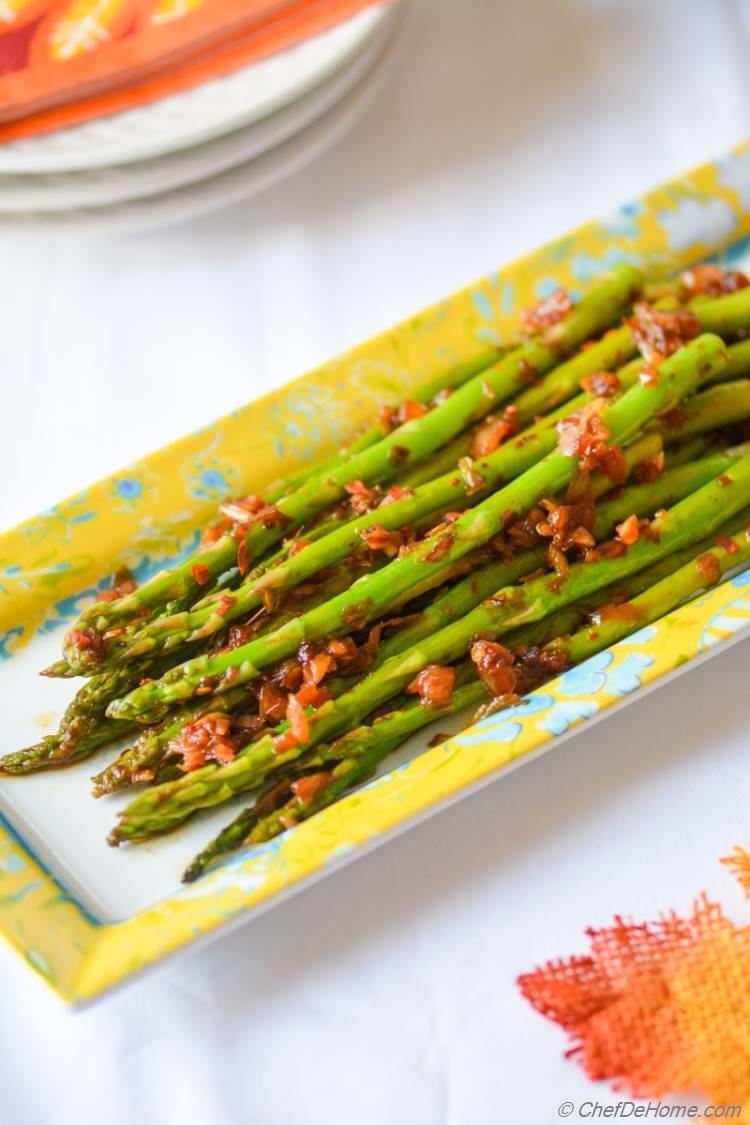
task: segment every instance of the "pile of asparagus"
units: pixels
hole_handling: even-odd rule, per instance
[[[123,739],[133,740],[94,779],[94,796],[140,787],[110,835],[110,842],[140,841],[177,827],[194,814],[248,792],[252,801],[186,870],[190,881],[232,848],[269,840],[321,810],[368,777],[408,736],[452,713],[488,714],[669,611],[750,559],[750,445],[743,444],[750,413],[750,287],[742,273],[700,266],[670,284],[649,285],[637,269],[622,263],[575,304],[563,291],[525,311],[515,347],[483,354],[418,390],[412,400],[383,408],[375,421],[341,454],[254,495],[224,503],[194,555],[139,587],[124,573],[87,609],[65,639],[63,658],[43,674],[86,677],[53,737],[0,759],[0,769],[16,775],[71,764]]]

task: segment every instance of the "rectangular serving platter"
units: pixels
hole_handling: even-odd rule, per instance
[[[119,565],[128,564],[140,581],[195,547],[199,528],[224,496],[262,490],[271,480],[340,446],[382,401],[408,396],[410,389],[511,336],[519,309],[558,286],[582,294],[598,275],[624,259],[664,276],[705,258],[740,264],[750,252],[750,142],[730,153],[566,235],[301,378],[107,478],[0,536],[0,679],[5,717],[0,752],[21,748],[54,729],[72,690],[69,681],[39,681],[36,672],[57,657],[63,632]],[[87,778],[112,756],[112,749],[68,770],[41,776],[0,779],[0,931],[67,1003],[82,1004],[186,945],[237,925],[505,772],[554,746],[750,634],[750,569],[533,693],[517,705],[428,750],[429,733],[413,738],[383,775],[271,843],[241,852],[197,883],[180,890],[179,875],[186,862],[233,814],[224,807],[194,819],[183,831],[140,847],[109,849],[104,839],[125,797],[92,801]]]

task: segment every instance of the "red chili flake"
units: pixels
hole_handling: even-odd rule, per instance
[[[249,544],[244,534],[238,544],[237,553],[237,566],[241,577],[243,577],[248,573],[250,565]]]
[[[203,564],[197,563],[191,567],[191,576],[198,586],[205,586],[210,580],[211,576],[209,568]]]
[[[379,408],[376,420],[378,425],[382,426],[386,431],[390,431],[395,427],[396,421],[396,407],[389,405],[383,405]]]
[[[609,432],[601,417],[601,412],[605,404],[605,399],[593,399],[580,410],[569,415],[558,422],[557,427],[559,435],[558,446],[561,452],[567,456],[580,458],[580,467],[585,472],[589,472],[596,468],[600,469],[614,481],[627,479],[627,462],[619,447],[608,447],[606,443],[609,436]]]
[[[471,451],[473,457],[478,458],[489,456],[501,445],[519,432],[518,408],[514,403],[505,408],[502,417],[491,415],[479,426],[472,440]]]
[[[223,593],[219,599],[215,611],[218,615],[223,617],[227,615],[232,607],[236,603],[237,598],[227,593]]]
[[[699,295],[718,296],[735,292],[748,286],[750,282],[744,274],[737,270],[725,269],[715,264],[705,264],[694,267],[683,274],[680,279],[688,297],[694,297]]]
[[[636,515],[632,514],[624,521],[616,526],[616,530],[617,538],[627,546],[631,546],[639,540],[641,532],[640,521]]]
[[[309,740],[309,724],[307,716],[301,703],[296,695],[290,695],[287,702],[286,717],[289,724],[289,728],[294,737],[297,744],[306,744]]]
[[[727,487],[734,484],[734,479],[730,476],[726,474],[722,474],[718,479],[718,483],[723,487]]]
[[[312,541],[300,538],[292,541],[288,548],[288,556],[293,557],[309,546],[310,546]]]
[[[407,400],[402,403],[398,409],[398,420],[401,425],[407,422],[421,417],[429,411],[429,407],[423,403],[413,400]]]
[[[488,640],[478,640],[471,645],[470,656],[477,669],[478,674],[484,686],[492,697],[500,697],[514,692],[516,685],[516,675],[512,666],[514,658],[512,653],[502,645]]]
[[[522,310],[520,316],[523,327],[527,332],[535,332],[559,323],[567,314],[573,306],[572,298],[564,289],[558,289],[549,296],[541,299],[531,306]]]
[[[293,749],[298,745],[298,741],[292,731],[289,730],[274,737],[273,740],[274,752],[281,754]]]
[[[334,780],[334,774],[330,771],[325,771],[304,777],[292,782],[291,788],[295,796],[302,805],[309,803],[320,791],[328,786]]]
[[[388,490],[380,506],[384,506],[389,503],[403,500],[413,496],[413,491],[408,488],[393,485]]]
[[[580,384],[583,390],[595,397],[602,398],[610,398],[619,394],[623,388],[617,375],[606,371],[597,371],[583,378]]]
[[[232,718],[224,713],[210,713],[185,725],[179,735],[168,743],[168,753],[183,758],[178,767],[185,772],[191,772],[202,767],[210,760],[223,765],[234,760],[236,754],[237,744],[231,733]]]
[[[737,554],[740,548],[738,544],[731,537],[721,534],[719,534],[716,539],[717,546],[723,549],[728,554]]]
[[[125,634],[126,631],[124,627],[118,627],[106,631],[103,635],[103,639],[106,641]]]
[[[696,565],[699,573],[706,587],[716,585],[720,580],[722,576],[721,567],[717,558],[712,553],[707,553],[700,556],[696,561]]]
[[[657,310],[645,301],[634,305],[634,315],[624,321],[630,329],[634,342],[646,359],[658,363],[701,333],[700,321],[690,310],[682,309],[667,312]]]
[[[154,681],[152,677],[143,677],[139,682],[139,686],[143,686]]]
[[[646,365],[641,371],[639,375],[639,380],[642,386],[657,386],[660,381],[660,375],[657,367],[653,365]]]
[[[441,405],[451,397],[453,393],[453,389],[449,387],[445,387],[438,392],[434,397],[432,401],[432,405],[437,406]]]
[[[466,494],[470,496],[483,489],[486,483],[485,478],[475,469],[471,458],[467,457],[461,457],[458,462],[458,468],[463,481]]]
[[[373,524],[370,528],[360,530],[360,536],[369,549],[375,551],[382,551],[391,559],[397,555],[405,540],[403,532],[399,530],[389,531],[380,524]]]
[[[352,510],[361,515],[366,513],[375,507],[378,494],[376,490],[368,487],[362,480],[355,480],[343,486],[351,498],[350,502]]]
[[[406,693],[419,695],[422,704],[440,706],[449,703],[454,689],[456,673],[454,668],[432,664],[425,667],[406,688]]]
[[[100,632],[93,628],[87,628],[82,630],[74,629],[69,633],[67,639],[69,644],[80,651],[90,651],[92,655],[96,655],[101,652],[103,645],[103,638]]]
[[[121,567],[116,572],[112,581],[112,588],[108,590],[103,590],[98,593],[96,599],[97,602],[112,602],[133,592],[137,589],[138,585],[131,571],[126,567]]]
[[[664,472],[666,464],[665,453],[662,451],[654,455],[644,458],[633,470],[633,478],[639,482],[651,482],[655,480]]]
[[[211,547],[231,529],[232,521],[228,519],[224,519],[214,524],[208,526],[204,531],[199,544],[199,550],[203,551]]]
[[[226,501],[220,505],[220,512],[235,524],[240,524],[244,530],[253,523],[261,523],[268,528],[278,525],[282,525],[288,522],[288,517],[281,512],[274,504],[268,504],[255,494],[244,497]]]

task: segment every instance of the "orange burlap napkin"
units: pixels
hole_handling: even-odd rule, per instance
[[[147,103],[227,73],[319,33],[377,1],[373,0],[132,0],[4,0],[0,5],[0,142],[41,133]]]
[[[655,922],[637,925],[617,918],[611,927],[589,931],[590,954],[551,962],[519,978],[519,987],[534,1007],[567,1030],[574,1044],[570,1054],[579,1060],[591,1078],[615,1080],[615,1088],[639,1097],[660,1098],[670,1094],[695,1095],[699,1090],[716,1105],[746,1104],[750,1114],[750,927],[736,925],[702,895],[687,919],[670,914]],[[750,854],[739,848],[724,863],[731,867],[750,896]]]

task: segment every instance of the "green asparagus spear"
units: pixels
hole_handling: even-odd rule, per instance
[[[364,717],[403,690],[427,665],[448,663],[460,658],[477,635],[503,636],[514,629],[544,617],[638,571],[713,532],[748,504],[750,497],[750,454],[735,462],[727,471],[670,509],[658,515],[651,526],[654,537],[641,538],[620,557],[573,565],[565,582],[550,581],[548,574],[529,582],[523,587],[507,587],[465,616],[388,661],[345,695],[322,705],[310,720],[309,742],[282,751],[268,735],[243,751],[232,764],[218,768],[205,766],[177,782],[165,784],[144,793],[128,806],[119,825],[113,830],[109,842],[142,839],[176,826],[198,809],[216,805],[263,782],[267,773],[299,758],[308,748],[330,740],[363,721]]]
[[[284,520],[267,527],[259,523],[251,525],[246,538],[253,558],[288,532],[345,495],[345,484],[358,479],[369,482],[391,478],[405,465],[415,463],[441,447],[470,423],[513,395],[533,375],[541,375],[559,362],[559,358],[611,323],[643,281],[640,272],[622,263],[575,306],[565,319],[459,387],[449,399],[425,415],[405,423],[373,447],[345,460],[336,468],[307,481],[298,491],[278,501],[277,508]],[[192,557],[170,570],[165,571],[125,598],[85,610],[80,623],[101,630],[137,615],[145,607],[152,607],[196,591],[196,581],[191,572],[196,559]],[[213,578],[231,565],[238,545],[231,536],[226,536],[200,555],[200,562]],[[65,656],[74,666],[83,658],[75,645],[66,645]]]
[[[257,843],[269,840],[295,823],[299,823],[336,801],[343,792],[369,777],[381,762],[408,738],[433,722],[482,703],[487,697],[482,684],[476,678],[455,689],[448,703],[441,705],[413,702],[376,720],[370,726],[363,726],[349,732],[330,746],[320,748],[315,758],[332,763],[325,776],[325,783],[306,794],[289,794],[290,799],[277,808],[268,809],[262,797],[249,809],[245,810],[213,841],[194,859],[183,875],[183,882],[192,882],[203,874],[217,859],[245,843]],[[280,784],[272,781],[269,786],[269,793]]]
[[[201,684],[214,683],[220,691],[229,668],[235,684],[259,676],[261,669],[294,653],[303,641],[343,634],[374,619],[416,586],[425,589],[440,583],[453,562],[498,534],[515,514],[526,511],[545,496],[557,494],[569,483],[577,464],[576,459],[556,450],[515,480],[460,516],[450,527],[425,541],[375,574],[354,584],[351,589],[258,641],[212,658],[202,656],[170,670],[161,680],[146,684],[110,705],[108,716],[147,722],[159,717],[169,706],[191,697]],[[705,334],[663,362],[656,385],[635,385],[604,412],[603,419],[613,443],[632,440],[653,415],[672,407],[728,361],[721,339]]]

